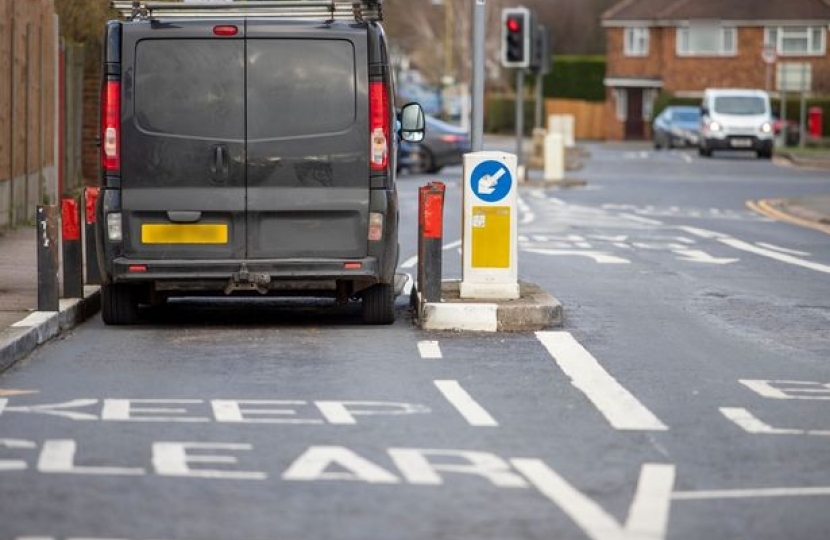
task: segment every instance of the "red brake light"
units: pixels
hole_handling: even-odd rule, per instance
[[[389,152],[390,126],[389,111],[388,107],[389,101],[387,88],[384,82],[370,82],[369,96],[370,100],[370,165],[372,170],[380,171],[388,168]]]
[[[238,35],[238,28],[233,25],[216,25],[213,30],[214,35],[222,37],[230,37]]]
[[[120,132],[121,110],[121,88],[120,81],[106,81],[102,93],[102,112],[101,117],[102,121],[101,134],[102,165],[106,173],[118,173],[120,169]]]

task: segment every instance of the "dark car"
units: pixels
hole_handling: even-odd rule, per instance
[[[426,133],[423,141],[417,143],[407,142],[401,142],[398,167],[414,172],[438,173],[444,166],[460,165],[463,160],[463,154],[471,152],[471,143],[469,133],[464,129],[427,115],[426,120]]]
[[[692,106],[669,106],[656,117],[653,123],[653,140],[655,149],[670,148],[681,146],[697,146],[699,142],[699,133],[701,117],[700,108]]]
[[[217,5],[164,2],[114,2],[124,19],[107,23],[103,61],[102,118],[102,191],[97,210],[98,255],[102,270],[102,318],[107,325],[136,322],[141,304],[158,304],[175,295],[274,295],[331,296],[342,302],[359,297],[366,323],[389,324],[395,319],[395,277],[398,260],[398,202],[396,184],[397,137],[419,141],[423,136],[423,112],[417,103],[403,107],[397,124],[387,40],[380,24],[380,0],[312,2],[298,14],[296,3],[258,2]]]

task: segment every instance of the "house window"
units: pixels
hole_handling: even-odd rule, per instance
[[[678,56],[733,56],[737,54],[737,31],[735,27],[715,25],[694,25],[678,28],[676,48]]]
[[[821,26],[813,27],[769,27],[765,29],[765,43],[774,46],[778,55],[785,56],[797,56],[824,55],[826,50],[826,28]]]
[[[634,28],[625,28],[624,41],[624,56],[648,56],[649,52],[649,29],[642,27],[636,27]]]

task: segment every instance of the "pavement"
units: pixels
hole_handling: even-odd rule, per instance
[[[38,303],[36,231],[35,227],[23,227],[15,230],[0,232],[0,373],[27,356],[43,343],[58,336],[96,313],[100,305],[99,287],[85,287],[83,299],[61,299],[59,312],[37,312]],[[471,301],[458,298],[458,283],[446,282],[443,288],[441,302],[427,303],[413,300],[421,325],[428,330],[485,331],[529,331],[562,324],[562,307],[556,299],[532,284],[520,282],[521,299],[506,301]],[[776,219],[815,229],[830,234],[830,193],[826,195],[800,199],[771,199],[750,203],[753,209]],[[794,166],[830,169],[830,159],[806,159],[780,152],[776,159],[789,161]]]

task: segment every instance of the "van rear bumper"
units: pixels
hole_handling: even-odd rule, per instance
[[[357,289],[382,281],[376,257],[356,259],[301,259],[279,260],[179,260],[133,259],[120,257],[113,260],[111,281],[115,283],[155,283],[156,289],[183,290],[210,290],[223,289],[231,282],[267,282],[266,288],[277,289],[293,283],[317,283],[342,281],[354,282]]]
[[[720,138],[704,137],[701,142],[701,146],[706,149],[713,150],[750,150],[766,152],[771,152],[773,148],[773,138],[760,138],[756,136],[744,135],[731,135]]]

